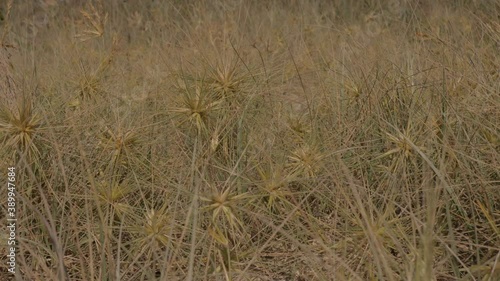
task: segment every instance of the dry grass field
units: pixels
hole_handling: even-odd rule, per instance
[[[297,281],[322,280],[380,280],[397,281],[500,280],[500,2],[492,0],[369,0],[361,1],[279,0],[149,1],[97,0],[59,0],[19,1],[3,0],[1,4],[0,39],[0,175],[1,185],[0,280],[164,280],[270,280]],[[9,273],[10,234],[8,227],[9,202],[15,202],[15,275]],[[8,183],[16,184],[9,196]]]

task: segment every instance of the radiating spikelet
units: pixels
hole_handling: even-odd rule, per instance
[[[35,157],[40,155],[36,140],[36,135],[41,131],[41,118],[34,111],[30,102],[24,102],[19,106],[18,115],[14,114],[11,110],[4,106],[5,107],[0,108],[0,130],[2,142],[5,147],[10,149],[14,152],[18,150],[23,153],[27,153],[28,157]]]
[[[181,124],[188,123],[197,130],[198,133],[206,133],[212,120],[214,111],[218,111],[221,101],[219,100],[215,100],[214,97],[209,90],[197,84],[193,92],[192,88],[182,92],[182,98],[179,107],[173,108],[170,112],[181,114],[182,118]]]
[[[231,66],[227,64],[222,65],[218,65],[214,71],[211,78],[212,82],[212,86],[216,93],[222,98],[227,98],[239,91],[239,87],[243,79],[238,75],[236,66]]]
[[[108,204],[114,209],[115,213],[119,216],[123,215],[131,210],[131,206],[125,201],[126,196],[134,190],[126,183],[120,183],[115,180],[110,181],[112,182],[102,180],[97,187],[98,197],[102,204]]]
[[[287,200],[287,196],[292,195],[288,187],[289,182],[292,180],[291,175],[287,174],[284,168],[280,166],[276,167],[272,164],[270,164],[265,169],[260,165],[257,166],[257,170],[260,177],[260,180],[258,185],[264,197],[267,208],[271,210],[275,209],[277,203],[285,202]]]
[[[123,166],[127,165],[132,158],[136,156],[136,151],[141,142],[137,133],[131,130],[123,131],[120,129],[113,131],[108,128],[102,135],[100,139],[99,144],[104,150],[108,151],[110,156],[109,161],[109,165],[114,167]]]
[[[211,223],[221,228],[230,227],[231,232],[240,231],[243,229],[243,223],[238,217],[236,210],[236,207],[244,200],[248,198],[248,194],[245,193],[241,194],[237,194],[229,187],[227,187],[221,191],[214,188],[211,194],[206,197],[201,197],[201,200],[207,204],[202,209],[211,214]]]
[[[137,226],[135,225],[131,227],[131,232],[139,236],[134,240],[134,244],[139,251],[143,251],[144,247],[147,247],[148,249],[153,251],[158,250],[158,246],[166,246],[170,243],[169,234],[171,233],[173,224],[172,218],[168,211],[168,206],[165,204],[158,208],[152,208],[145,211],[140,219],[141,222],[137,221]]]
[[[307,144],[303,144],[291,152],[291,153],[288,157],[289,162],[288,164],[288,168],[291,174],[298,176],[310,177],[314,177],[318,171],[321,166],[321,162],[324,157],[317,146]]]

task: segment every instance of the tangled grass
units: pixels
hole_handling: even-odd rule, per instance
[[[495,1],[232,1],[44,1],[9,2],[2,9],[2,42],[0,87],[11,91],[3,97],[0,114],[1,170],[14,165],[18,174],[17,280],[500,280],[500,165],[499,161],[500,115],[500,5]],[[0,267],[1,280],[11,278],[3,261]],[[6,212],[7,198],[1,195],[2,214]],[[2,232],[2,246],[8,237]]]

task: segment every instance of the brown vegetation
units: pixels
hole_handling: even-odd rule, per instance
[[[3,49],[0,58],[2,112],[0,116],[1,174],[11,165],[17,168],[18,230],[18,280],[496,280],[500,279],[500,160],[499,155],[500,121],[500,5],[495,1],[370,0],[366,1],[240,1],[47,1],[17,1],[10,7],[3,7],[3,46],[13,47],[10,57]],[[2,261],[0,279],[10,278]],[[8,201],[3,193],[0,200],[3,214]]]

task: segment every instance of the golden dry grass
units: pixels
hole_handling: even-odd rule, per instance
[[[2,49],[0,55],[0,81],[2,108],[0,117],[1,173],[6,174],[9,166],[17,167],[18,227],[17,280],[482,280],[500,280],[500,166],[499,159],[500,117],[500,5],[495,1],[370,0],[366,1],[228,1],[49,1],[4,3],[2,7]],[[13,278],[2,261],[0,279]],[[2,231],[2,256],[6,256],[6,232]],[[6,211],[7,194],[1,196],[2,215]]]

